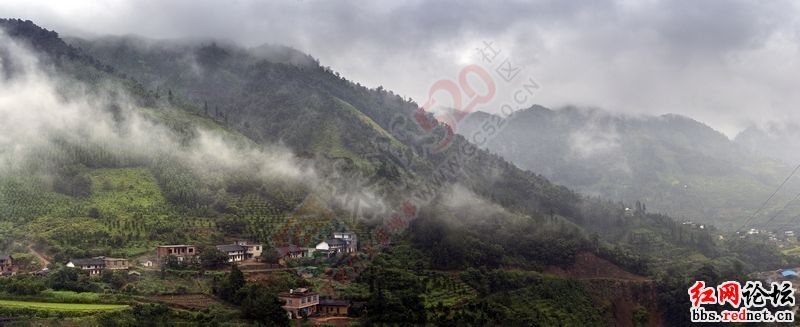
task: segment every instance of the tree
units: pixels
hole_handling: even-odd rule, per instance
[[[243,287],[246,283],[245,277],[242,272],[238,267],[239,266],[233,263],[229,277],[229,281],[231,286],[237,291]]]
[[[277,250],[273,249],[271,249],[266,251],[262,252],[261,257],[261,261],[268,263],[272,263],[274,264],[278,263],[281,257]]]
[[[48,286],[55,290],[68,290],[78,292],[88,292],[95,291],[96,287],[91,281],[87,273],[79,269],[66,267],[62,267],[50,273],[48,280]]]
[[[233,264],[229,275],[215,286],[215,293],[221,298],[231,303],[238,304],[241,300],[237,293],[245,286],[246,282],[245,278],[243,274],[236,264]]]
[[[138,326],[169,326],[170,309],[162,304],[137,304],[130,308]]]
[[[56,192],[75,197],[86,197],[91,195],[91,180],[83,173],[86,171],[86,167],[81,164],[71,164],[60,169],[55,176],[53,183],[53,188]]]
[[[34,276],[25,274],[19,274],[10,278],[0,278],[0,289],[8,293],[19,295],[33,295],[38,294],[46,288],[44,281]]]
[[[272,293],[263,285],[254,285],[252,284],[245,287],[238,293],[241,298],[241,309],[244,318],[254,320],[269,326],[287,326],[289,322],[287,313],[282,307],[285,303],[277,297],[276,294]]]
[[[236,216],[226,215],[217,222],[217,225],[220,230],[227,235],[239,235],[245,232],[247,226],[246,222]],[[231,210],[226,208],[223,210]]]
[[[100,276],[100,280],[105,283],[111,283],[112,280],[114,276],[114,272],[112,270],[108,269],[103,269],[101,272]]]
[[[161,261],[162,270],[167,269],[178,269],[182,268],[181,262],[180,261],[176,256],[172,255],[168,255]]]
[[[101,281],[108,284],[113,288],[118,290],[122,288],[127,282],[126,278],[122,274],[109,269],[104,269],[101,273],[100,277]]]
[[[228,260],[227,254],[219,250],[215,247],[209,247],[202,249],[200,256],[200,264],[205,268],[215,268],[223,266]]]
[[[91,207],[88,211],[87,216],[88,216],[92,218],[99,219],[101,216],[101,214],[98,208],[94,207]]]

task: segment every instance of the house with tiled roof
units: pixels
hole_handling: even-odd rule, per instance
[[[287,292],[279,293],[278,297],[285,302],[282,308],[288,312],[290,319],[296,319],[313,314],[313,313],[317,312],[317,306],[319,303],[319,294],[311,291],[306,288],[299,288],[295,289],[291,289]]]
[[[347,316],[349,313],[349,309],[352,303],[348,300],[334,300],[324,299],[319,301],[318,310],[321,314],[335,316]]]
[[[71,259],[66,265],[67,267],[76,268],[87,271],[91,275],[98,275],[105,269],[116,270],[129,269],[129,260],[122,258],[115,258],[100,256],[99,257]]]
[[[358,252],[358,238],[356,234],[352,232],[333,232],[333,239],[339,239],[344,240],[347,244],[345,252],[349,253],[353,253]]]
[[[245,260],[256,259],[260,258],[263,252],[263,245],[259,243],[253,243],[245,241],[236,241],[235,244],[245,247]]]
[[[105,261],[99,257],[94,258],[82,258],[72,259],[68,262],[67,262],[66,266],[72,268],[77,268],[88,272],[90,276],[99,275],[105,267]]]
[[[228,244],[226,245],[217,245],[216,248],[220,251],[224,253],[228,256],[228,262],[239,262],[244,261],[246,257],[247,247],[241,245],[235,244]]]
[[[336,238],[332,238],[324,241],[316,245],[315,249],[330,256],[335,254],[348,252],[347,251],[348,244],[345,240]]]

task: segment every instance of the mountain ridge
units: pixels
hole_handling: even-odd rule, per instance
[[[519,111],[500,136],[484,147],[501,155],[523,168],[542,172],[546,177],[584,193],[631,203],[638,200],[648,203],[651,209],[694,221],[719,225],[729,228],[737,228],[790,172],[792,167],[783,163],[756,155],[744,146],[705,124],[688,117],[671,114],[649,117],[616,115],[597,109],[581,109],[572,107],[552,110],[540,106]],[[792,196],[788,193],[797,192],[799,184],[790,183],[785,193],[781,193],[761,217],[762,222]],[[459,126],[459,133],[469,135],[479,130],[476,122],[486,118],[487,113],[476,113]]]

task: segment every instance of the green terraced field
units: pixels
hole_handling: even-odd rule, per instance
[[[83,312],[107,311],[124,309],[129,307],[128,305],[108,304],[93,304],[71,303],[58,303],[36,302],[5,300],[0,300],[0,307],[23,308],[42,310],[53,311]]]

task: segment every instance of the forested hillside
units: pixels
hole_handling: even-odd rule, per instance
[[[628,203],[640,201],[646,204],[650,211],[664,213],[682,220],[710,224],[729,230],[754,227],[771,229],[781,226],[794,217],[800,208],[791,205],[784,213],[780,210],[800,189],[800,183],[793,179],[748,226],[742,226],[792,170],[793,164],[771,159],[752,150],[758,146],[744,147],[709,127],[690,118],[674,115],[655,117],[629,117],[613,114],[597,109],[564,108],[559,110],[552,110],[542,107],[533,107],[519,112],[498,137],[488,143],[485,148],[513,162],[521,168],[539,172],[548,178],[585,194]],[[479,130],[480,123],[490,115],[481,112],[470,116],[459,127],[458,133],[469,135]],[[775,219],[769,219],[775,214],[781,214]],[[769,221],[770,226],[762,226]]]
[[[353,213],[352,202],[335,201],[340,175],[369,177],[368,196],[382,205],[397,208],[412,194],[431,193],[430,200],[405,232],[396,235],[359,277],[341,283],[343,297],[366,303],[368,310],[359,318],[365,324],[398,323],[547,325],[570,317],[572,323],[623,324],[658,322],[679,325],[686,320],[686,287],[700,274],[732,279],[754,269],[771,269],[793,261],[762,240],[725,237],[713,226],[684,225],[665,215],[650,213],[644,205],[581,195],[485,150],[476,150],[452,177],[443,175],[436,168],[470,144],[460,136],[442,153],[430,150],[447,132],[440,124],[432,142],[419,138],[426,134],[409,119],[419,106],[382,88],[370,89],[345,79],[309,56],[277,45],[248,50],[234,45],[181,41],[150,41],[131,38],[71,39],[65,44],[56,34],[20,20],[1,20],[0,24],[12,36],[3,43],[3,80],[0,86],[1,114],[8,116],[0,137],[0,237],[7,252],[25,253],[29,245],[60,263],[75,257],[101,255],[129,257],[146,254],[161,244],[221,244],[237,238],[268,244],[270,236],[310,194],[329,205],[341,228],[356,231],[364,242],[372,241],[371,229],[385,218]],[[276,293],[279,287],[307,286],[310,282],[280,275],[263,284],[252,283],[230,290],[235,270],[224,279],[192,271],[173,274],[184,293],[190,284],[194,293],[213,295],[235,307],[246,321],[264,318],[250,310],[254,304],[273,303],[258,295],[262,286]],[[597,284],[582,279],[575,258],[589,258],[633,278],[618,281],[601,275]],[[380,152],[382,146],[403,154],[404,162]],[[125,294],[159,295],[139,283],[140,290]],[[621,318],[608,313],[611,308],[625,305]],[[324,265],[344,265],[341,257]],[[331,280],[324,272],[318,279]],[[35,135],[25,130],[46,131]]]

